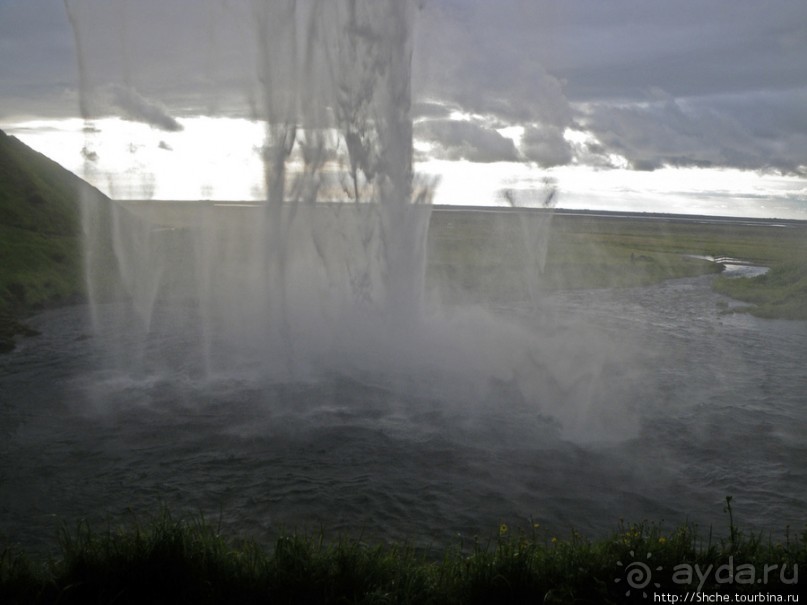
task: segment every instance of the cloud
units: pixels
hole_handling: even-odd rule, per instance
[[[525,128],[517,144],[515,140],[497,131],[495,127],[498,123],[496,118],[485,119],[477,115],[469,119],[421,119],[415,125],[414,132],[417,140],[431,144],[430,155],[439,159],[462,160],[485,163],[502,161],[511,162],[532,162],[544,167],[551,167],[571,163],[574,157],[572,145],[564,138],[563,130],[553,125],[531,124]]]
[[[131,88],[115,85],[111,89],[113,104],[122,109],[128,119],[145,123],[162,130],[174,132],[183,130],[183,126],[173,117],[169,115],[166,109],[159,104],[147,99]]]
[[[651,102],[613,105],[605,103],[590,107],[582,121],[606,148],[622,155],[637,169],[655,169],[665,165],[677,166],[730,167],[759,170],[772,169],[788,172],[800,172],[807,153],[806,112],[802,103],[807,99],[807,93],[776,95],[766,100],[747,95],[739,97],[708,97],[697,99],[677,99],[669,97]]]
[[[416,101],[412,103],[411,112],[412,117],[416,120],[420,118],[449,118],[452,109],[446,105],[447,104],[431,101]]]
[[[62,3],[49,0],[0,1],[0,55],[3,59],[0,63],[0,119],[9,116],[43,116],[64,115],[65,107],[70,108],[76,107],[76,98],[70,98],[69,90],[73,84],[75,73],[75,62],[73,54],[73,40],[66,22]]]
[[[463,120],[438,119],[419,121],[415,127],[415,136],[434,145],[432,155],[440,159],[465,160],[476,162],[519,161],[519,155],[513,140],[502,135],[495,130],[475,122]]]
[[[573,160],[572,148],[563,135],[563,130],[553,125],[531,125],[525,129],[521,142],[521,152],[527,160],[535,162],[544,167],[549,167],[568,164]]]
[[[87,161],[91,162],[96,163],[98,162],[100,158],[98,153],[90,149],[85,145],[81,150],[81,154],[83,158]]]
[[[548,167],[568,163],[610,166],[615,156],[624,156],[634,168],[650,169],[665,165],[719,166],[799,172],[807,156],[807,57],[807,3],[794,1],[777,3],[776,9],[755,0],[680,0],[669,2],[579,0],[561,3],[550,0],[428,0],[416,14],[412,87],[415,130],[441,157],[532,161]],[[179,115],[255,116],[264,90],[258,78],[261,53],[253,3],[249,0],[141,0],[70,0],[78,20],[85,61],[83,102],[93,116],[109,111],[110,83],[115,83],[114,105],[128,117],[167,130],[177,129]],[[62,3],[50,0],[0,1],[0,52],[9,59],[0,64],[0,118],[24,115],[62,115],[77,112],[79,82],[73,36]],[[328,37],[328,31],[300,30],[298,54]],[[524,127],[524,136],[518,146],[495,130],[511,126]],[[570,129],[591,133],[589,141],[568,142],[563,136]],[[452,110],[474,117],[470,123],[450,124]],[[312,3],[298,2],[300,22]],[[299,77],[319,82],[316,73],[297,73]]]
[[[517,1],[491,3],[474,0],[460,2],[443,0],[426,4],[416,25],[418,29],[415,49],[414,88],[417,94],[450,103],[467,112],[498,117],[502,126],[516,123],[535,122],[550,123],[562,128],[572,120],[573,112],[565,95],[563,82],[546,70],[541,56],[539,35],[532,28],[538,12]]]
[[[560,3],[555,10],[541,9],[553,18],[534,34],[554,50],[541,55],[547,70],[566,81],[566,92],[575,101],[639,99],[652,86],[661,86],[677,98],[769,89],[788,89],[797,81],[804,83],[807,40],[803,33],[807,6],[798,2],[781,2],[773,11],[769,5],[751,0],[680,0],[664,3],[650,3],[639,0],[616,0],[606,3],[594,0]]]
[[[558,165],[570,161],[604,167],[624,156],[635,169],[653,169],[664,165],[732,167],[802,172],[807,154],[807,39],[803,34],[807,4],[785,3],[774,12],[763,3],[740,0],[684,0],[674,3],[649,3],[638,0],[615,0],[606,4],[596,0],[562,3],[541,1],[434,0],[427,5],[420,22],[422,47],[416,59],[417,92],[447,102],[466,112],[480,114],[501,126],[519,124],[526,128],[520,152],[542,165]],[[591,143],[564,144],[562,133],[567,129],[587,130],[593,135]]]

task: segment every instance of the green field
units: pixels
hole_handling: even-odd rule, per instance
[[[717,223],[685,221],[671,217],[628,217],[557,213],[504,211],[499,213],[449,212],[434,211],[431,222],[428,273],[429,283],[443,302],[474,300],[478,302],[503,303],[530,300],[530,283],[537,291],[567,288],[596,288],[640,286],[667,279],[722,272],[721,264],[695,257],[733,258],[772,268],[768,275],[755,278],[717,278],[713,285],[718,291],[750,304],[745,310],[764,317],[807,319],[807,224],[794,222],[783,226],[746,224],[739,220]],[[524,244],[531,239],[532,251]]]

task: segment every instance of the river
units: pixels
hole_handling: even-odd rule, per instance
[[[481,320],[482,312],[466,311],[465,320],[439,319],[449,332],[474,332],[430,357],[400,373],[363,371],[360,363],[282,381],[235,375],[204,377],[179,365],[166,372],[122,373],[96,345],[85,306],[51,310],[30,321],[43,335],[24,340],[16,351],[0,359],[0,535],[37,553],[53,550],[57,526],[82,519],[115,523],[157,511],[161,505],[219,520],[227,532],[269,542],[283,528],[360,535],[371,541],[402,540],[425,545],[450,545],[462,537],[494,535],[500,523],[526,528],[537,522],[548,535],[566,536],[572,528],[595,538],[615,530],[620,522],[657,521],[669,529],[687,520],[723,535],[729,523],[722,506],[730,494],[737,520],[750,529],[782,535],[787,527],[803,529],[807,504],[807,372],[807,322],[764,320],[741,314],[720,315],[722,297],[710,289],[710,275],[639,288],[573,291],[550,294],[539,308],[498,310],[501,320]],[[437,356],[471,357],[476,348],[492,350],[474,364],[501,365],[477,380]],[[169,352],[183,335],[165,333],[157,347]],[[505,352],[517,333],[532,344]],[[127,334],[105,335],[126,342]]]

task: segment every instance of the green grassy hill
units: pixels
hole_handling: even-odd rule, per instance
[[[85,194],[104,198],[103,194],[53,161],[0,130],[0,351],[13,348],[13,335],[26,332],[19,319],[44,308],[82,299],[83,287],[80,236],[80,195]]]

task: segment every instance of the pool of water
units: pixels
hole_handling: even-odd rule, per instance
[[[549,295],[535,308],[443,312],[426,319],[428,337],[411,349],[393,352],[402,362],[378,364],[353,352],[322,370],[270,376],[259,369],[206,375],[188,356],[183,332],[161,331],[126,369],[98,339],[123,343],[136,338],[126,331],[93,335],[84,306],[45,312],[31,323],[43,332],[0,360],[0,535],[42,552],[51,548],[59,522],[124,520],[130,509],[142,515],[165,504],[178,511],[199,512],[221,521],[226,531],[270,541],[283,527],[359,535],[369,540],[406,540],[418,544],[447,544],[461,536],[492,535],[502,521],[514,526],[536,522],[553,535],[565,535],[572,528],[592,536],[608,534],[620,521],[656,520],[670,526],[687,520],[723,531],[727,524],[722,502],[731,494],[737,519],[758,529],[778,533],[803,526],[807,495],[807,388],[807,322],[764,320],[741,314],[721,315],[707,276],[630,289],[574,291]]]

